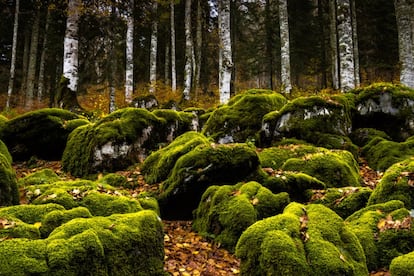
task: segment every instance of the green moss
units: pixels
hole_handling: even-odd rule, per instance
[[[245,275],[367,275],[368,271],[365,264],[365,257],[361,245],[356,237],[343,222],[341,218],[332,211],[322,205],[312,204],[305,206],[294,202],[287,206],[282,214],[259,221],[248,228],[239,239],[236,249],[236,254],[241,260],[241,273]]]
[[[242,232],[249,226],[258,220],[281,213],[283,209],[289,202],[289,197],[287,193],[272,194],[267,188],[262,187],[259,183],[253,181],[243,184],[243,183],[232,186],[210,186],[203,195],[200,203],[198,207],[194,212],[193,228],[202,235],[207,237],[211,237],[217,242],[221,244],[229,250],[234,251],[235,246]]]
[[[11,154],[15,160],[27,160],[32,156],[48,160],[60,160],[66,144],[67,138],[72,129],[67,129],[66,126],[68,121],[81,118],[80,116],[66,110],[50,108],[36,110],[38,111],[29,112],[14,118],[6,122],[0,132],[0,138],[7,146]]]
[[[377,137],[379,137],[383,138],[387,140],[391,140],[391,138],[384,132],[376,129],[370,128],[361,128],[354,130],[350,135],[351,140],[357,145],[357,146],[362,147],[366,145],[372,140]]]
[[[26,223],[30,224],[34,224],[38,222],[41,222],[44,217],[49,213],[55,211],[61,211],[65,210],[63,206],[56,204],[52,204],[34,205],[20,205],[0,208],[0,217],[7,216],[14,217]]]
[[[372,192],[371,188],[363,187],[345,187],[343,188],[330,188],[326,190],[312,190],[312,193],[310,193],[310,202],[318,204],[322,204],[336,212],[340,216],[344,219],[360,209],[365,207]]]
[[[13,168],[9,161],[9,157],[5,155],[0,153],[0,206],[5,206],[19,204],[19,193],[17,185],[17,178]]]
[[[201,144],[208,144],[209,141],[203,134],[191,131],[176,138],[172,143],[165,147],[156,151],[152,152],[145,160],[141,167],[141,171],[145,177],[147,183],[151,184],[160,182],[166,179],[172,170],[178,158],[192,150],[197,146]]]
[[[28,224],[12,216],[6,214],[0,216],[0,241],[8,239],[19,238],[38,239],[40,238],[40,234],[38,226]]]
[[[212,185],[234,184],[243,180],[259,170],[259,161],[255,150],[244,144],[220,145],[211,144],[213,145],[201,144],[189,152],[183,155],[177,160],[171,173],[168,178],[161,187],[160,204],[162,215],[168,217],[172,216],[191,217],[192,210],[196,208],[202,195],[207,188]]]
[[[203,131],[207,136],[211,136],[214,140],[220,143],[247,142],[247,140],[256,139],[256,134],[260,129],[262,117],[269,112],[280,109],[287,101],[283,96],[270,90],[253,89],[247,91],[232,98],[227,105],[224,105],[218,108],[214,111],[205,125]]]
[[[0,154],[4,155],[4,156],[9,163],[11,164],[13,162],[11,154],[10,154],[6,145],[3,141],[0,140]]]
[[[402,255],[393,259],[390,266],[390,271],[393,276],[414,276],[414,251],[407,254],[403,255]]]
[[[362,154],[366,159],[368,163],[373,169],[377,170],[384,171],[394,164],[409,158],[414,154],[414,140],[408,139],[404,142],[400,142],[390,141],[378,136],[374,138],[366,145],[362,149]]]
[[[87,119],[81,118],[80,119],[76,119],[70,120],[65,122],[65,129],[66,129],[71,132],[72,131],[78,127],[84,125],[90,124],[90,123]]]
[[[46,184],[50,184],[58,181],[61,180],[60,178],[53,170],[49,169],[42,169],[42,170],[32,173],[24,177],[19,179],[18,182],[19,186],[22,187],[32,185]]]
[[[101,183],[105,184],[115,187],[134,188],[133,187],[131,183],[128,183],[128,181],[126,177],[122,175],[114,173],[110,173],[105,175],[104,176],[96,181],[99,183]]]
[[[358,158],[359,154],[359,147],[354,144],[353,143],[350,138],[346,136],[340,135],[322,133],[320,134],[319,134],[317,139],[314,140],[314,144],[318,146],[322,146],[328,149],[334,149],[345,150],[351,152],[355,158]]]
[[[151,210],[160,215],[160,210],[157,199],[152,196],[153,195],[148,194],[145,192],[141,193],[137,196],[137,199],[141,206],[144,210]]]
[[[386,202],[390,200],[400,200],[405,203],[406,208],[414,209],[414,191],[412,187],[412,179],[414,168],[414,160],[409,159],[399,163],[397,163],[390,167],[384,174],[382,178],[370,197],[368,202],[368,206],[369,205]]]
[[[194,114],[185,112],[181,112],[173,110],[167,109],[155,109],[152,113],[158,117],[163,118],[166,122],[166,130],[163,136],[165,137],[165,141],[169,143],[173,141],[176,137],[192,129],[192,121],[196,118]]]

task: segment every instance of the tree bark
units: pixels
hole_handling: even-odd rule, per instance
[[[171,45],[171,86],[172,92],[175,92],[177,88],[176,79],[176,56],[175,35],[175,17],[174,0],[171,0],[170,5],[170,10],[171,14],[170,17],[170,25]]]
[[[232,56],[231,34],[230,13],[230,0],[223,0],[218,3],[219,10],[218,8],[219,37],[220,44],[219,49],[219,85],[220,103],[224,104],[228,102],[230,98],[231,88],[231,83],[233,63]]]
[[[156,89],[157,73],[157,60],[158,38],[158,22],[157,18],[158,8],[158,4],[157,0],[153,0],[153,7],[154,19],[152,25],[151,35],[150,48],[150,62],[149,60],[150,66],[150,83],[149,92],[151,93],[155,93]]]
[[[26,95],[26,99],[25,106],[30,109],[33,105],[35,89],[34,90],[36,79],[37,58],[38,50],[39,31],[40,21],[40,9],[37,8],[35,13],[33,22],[31,38],[30,47],[29,61],[28,70],[27,82]]]
[[[186,0],[185,3],[185,58],[184,77],[183,100],[190,100],[190,95],[192,84],[193,62],[193,44],[191,32],[191,8],[192,0]]]
[[[272,90],[274,89],[273,77],[275,76],[273,74],[274,70],[274,66],[273,61],[274,63],[272,51],[273,47],[271,37],[273,36],[270,25],[271,23],[271,13],[270,0],[266,0],[265,12],[266,20],[265,26],[266,30],[266,51],[267,59],[268,65],[267,63],[269,88]]]
[[[198,92],[200,84],[201,65],[202,61],[202,27],[203,29],[202,13],[201,0],[197,0],[197,20],[196,35],[195,60],[196,58],[195,67],[194,87],[195,93],[195,97],[197,100],[198,96]]]
[[[9,80],[7,97],[6,108],[10,108],[10,103],[11,97],[13,93],[14,87],[15,73],[16,59],[17,39],[18,32],[19,18],[19,9],[20,3],[19,5],[20,0],[16,0],[15,9],[14,19],[13,32],[12,53],[10,71],[10,75]]]
[[[49,8],[47,8],[46,23],[45,22],[44,32],[44,36],[42,46],[42,51],[40,61],[39,70],[38,91],[37,98],[39,103],[40,102],[41,102],[44,96],[45,92],[45,66],[48,50],[48,32],[51,19],[51,14]]]
[[[337,0],[337,10],[338,32],[339,53],[340,75],[340,88],[342,92],[346,92],[354,88],[355,88],[355,71],[353,41],[353,33],[352,26],[351,11],[350,0]]]
[[[414,4],[412,0],[395,0],[394,3],[395,7],[396,17],[398,32],[399,56],[400,68],[400,83],[409,87],[414,88],[414,29],[413,16],[412,12],[414,9]]]
[[[134,18],[133,14],[134,6],[134,0],[129,0],[127,20],[126,46],[126,53],[125,88],[125,102],[128,104],[132,102],[133,93],[134,71],[134,61],[133,57],[134,53],[133,51],[134,47]]]
[[[352,18],[351,16],[352,23],[353,43],[354,66],[355,84],[356,87],[360,86],[361,81],[360,78],[360,70],[359,55],[358,34],[357,29],[358,31],[357,24],[356,7],[355,0],[350,0],[351,8],[351,12]]]
[[[292,89],[291,79],[290,58],[290,45],[289,32],[288,13],[288,9],[287,0],[279,0],[279,21],[280,29],[281,51],[281,74],[282,88],[282,92],[286,93],[290,93]]]
[[[339,70],[338,47],[337,26],[336,5],[336,1],[334,0],[329,0],[329,4],[330,24],[330,35],[331,65],[332,85],[335,90],[338,90],[340,86],[339,83]]]
[[[68,5],[68,12],[66,24],[66,29],[64,41],[63,69],[63,76],[68,79],[68,88],[76,94],[78,89],[78,51],[79,47],[78,46],[79,42],[78,38],[79,22],[81,4],[81,0],[69,0]]]

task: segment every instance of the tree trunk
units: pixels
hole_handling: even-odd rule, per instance
[[[27,84],[27,75],[29,59],[30,45],[30,32],[28,28],[25,29],[24,40],[24,48],[22,66],[22,85],[20,90],[23,94],[24,93],[26,92]]]
[[[7,110],[10,106],[10,103],[11,97],[13,93],[14,86],[16,59],[17,39],[18,32],[19,14],[19,0],[16,0],[13,31],[12,54],[11,60],[10,75],[9,81],[6,106]]]
[[[150,46],[150,62],[149,60],[150,66],[150,85],[149,92],[153,94],[156,90],[157,72],[157,59],[158,37],[158,22],[157,18],[158,8],[158,4],[157,0],[153,0],[153,7],[154,19],[152,25],[151,37]]]
[[[196,94],[195,95],[196,100],[198,97],[198,92],[200,84],[201,65],[202,61],[202,34],[203,22],[202,15],[201,0],[197,0],[197,21],[196,36],[195,59],[196,57],[195,67],[194,88]]]
[[[115,78],[115,74],[117,66],[116,65],[116,58],[110,58],[107,64],[108,68],[107,69],[108,76],[109,96],[109,113],[113,113],[116,109],[116,102],[115,104],[116,99]],[[113,30],[109,30],[109,40],[110,38],[109,45],[110,49],[109,50],[109,56],[111,57],[115,57],[116,55],[115,50],[116,40],[116,36]],[[110,17],[111,19],[110,21],[113,25],[116,21],[116,14],[115,16],[116,11],[115,6],[112,6],[112,9]],[[110,24],[109,26],[114,26]]]
[[[332,85],[335,90],[339,90],[339,68],[338,49],[337,26],[336,5],[336,1],[334,0],[329,0],[330,25],[330,37],[331,59],[331,67],[332,81]]]
[[[185,3],[185,58],[184,77],[183,100],[190,100],[190,95],[192,83],[193,61],[193,45],[191,31],[191,5],[192,0],[186,0]]]
[[[133,47],[134,49],[134,18],[133,14],[134,6],[134,0],[129,0],[129,3],[127,19],[126,47],[126,53],[125,88],[125,102],[128,104],[132,102],[133,92],[134,70]]]
[[[395,7],[396,17],[398,32],[399,56],[400,65],[401,69],[400,76],[400,83],[409,87],[414,88],[414,36],[413,16],[412,11],[414,10],[413,5],[413,1],[409,0],[395,0],[394,3]]]
[[[51,19],[51,14],[49,9],[47,7],[47,13],[45,26],[44,31],[44,36],[42,46],[42,51],[40,60],[39,71],[38,92],[37,96],[38,100],[38,102],[41,102],[44,96],[45,92],[45,66],[48,49],[48,32]]]
[[[359,55],[358,36],[357,29],[358,31],[357,25],[356,6],[355,0],[350,0],[351,8],[352,29],[353,37],[353,44],[354,64],[355,85],[356,87],[360,86],[361,81],[360,80],[360,70]]]
[[[273,74],[274,70],[273,57],[272,51],[273,47],[272,42],[272,36],[273,36],[270,25],[271,23],[271,19],[270,0],[266,0],[265,12],[266,20],[265,26],[266,30],[266,48],[267,62],[268,62],[267,66],[268,72],[267,71],[268,76],[269,88],[274,91]]]
[[[172,92],[175,92],[177,88],[176,81],[176,57],[175,36],[175,17],[174,4],[174,0],[171,0],[170,5],[170,10],[171,14],[170,17],[170,21],[171,47],[171,84]]]
[[[279,0],[279,21],[280,29],[281,51],[281,71],[282,91],[285,93],[290,93],[292,89],[291,79],[290,60],[290,45],[289,32],[288,13],[288,9],[287,0]]]
[[[72,90],[76,95],[78,87],[78,46],[79,42],[78,40],[79,20],[81,4],[81,0],[69,0],[68,5],[68,14],[66,24],[66,29],[64,41],[63,69],[63,76],[69,80],[68,87],[71,91]]]
[[[338,39],[339,58],[340,68],[340,88],[342,92],[346,92],[354,88],[355,88],[355,69],[354,60],[353,37],[350,0],[337,0]]]
[[[228,102],[230,98],[231,88],[231,83],[233,63],[232,58],[231,31],[230,20],[230,0],[223,0],[218,3],[219,10],[218,8],[219,37],[220,44],[219,55],[219,85],[220,103],[224,104]]]
[[[166,41],[165,50],[165,54],[164,75],[164,79],[166,87],[171,85],[170,78],[170,45],[169,41]]]
[[[27,80],[26,97],[25,107],[30,108],[33,106],[34,95],[35,89],[34,90],[36,79],[37,58],[38,48],[39,33],[40,19],[40,9],[37,9],[35,13],[33,22],[31,39],[29,59],[28,72]]]

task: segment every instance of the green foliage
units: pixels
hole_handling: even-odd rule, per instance
[[[274,194],[269,190],[256,182],[252,181],[247,183],[242,183],[232,186],[210,186],[202,196],[199,206],[194,212],[193,228],[203,236],[212,237],[216,241],[231,251],[234,251],[235,246],[240,236],[244,230],[258,220],[275,215],[282,212],[284,207],[289,203],[289,195],[285,193]]]
[[[390,265],[390,271],[393,276],[413,276],[414,274],[414,251],[407,254],[399,256],[393,259]]]

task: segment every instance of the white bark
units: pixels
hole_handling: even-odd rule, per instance
[[[331,69],[332,81],[332,85],[335,90],[339,90],[339,70],[338,49],[337,28],[336,5],[336,1],[334,0],[330,0],[329,2],[330,26],[330,38],[331,60]]]
[[[191,5],[192,0],[186,0],[185,5],[185,60],[184,77],[183,100],[190,100],[190,95],[192,83],[193,61],[193,45],[191,31]]]
[[[292,89],[291,79],[290,58],[290,43],[289,34],[288,11],[288,6],[287,0],[279,0],[279,20],[280,30],[281,52],[281,71],[282,91],[285,93],[290,93]]]
[[[39,32],[40,20],[40,9],[37,9],[35,14],[33,23],[32,30],[29,59],[28,72],[27,80],[26,97],[26,107],[32,107],[33,103],[35,88],[34,90],[36,78],[37,59],[38,49]]]
[[[14,21],[13,32],[12,53],[11,61],[10,74],[7,97],[6,108],[10,108],[10,102],[14,87],[15,72],[16,60],[17,38],[18,32],[19,12],[19,0],[16,0],[15,8]]]
[[[194,87],[195,89],[196,97],[197,99],[200,80],[201,67],[202,57],[202,25],[202,15],[201,0],[198,0],[197,11],[197,22],[196,33],[195,60],[196,58],[195,67]]]
[[[134,39],[134,19],[133,14],[134,4],[134,0],[129,0],[129,8],[127,18],[127,22],[126,45],[126,53],[125,88],[125,100],[128,104],[132,102],[133,91],[134,71],[134,61],[133,57]]]
[[[340,72],[340,88],[342,92],[346,92],[354,88],[355,88],[355,69],[354,60],[353,37],[350,0],[337,0],[338,41]]]
[[[398,31],[399,53],[399,58],[401,70],[400,75],[400,83],[409,87],[414,88],[414,29],[413,16],[412,12],[414,9],[414,5],[413,1],[407,0],[395,0],[394,2],[396,14],[397,25]]]
[[[38,92],[37,97],[39,103],[42,99],[45,92],[45,68],[46,58],[48,50],[48,32],[51,19],[51,16],[50,11],[48,8],[44,32],[44,36],[42,46],[42,51],[40,60],[39,71],[39,75]]]
[[[64,41],[63,71],[63,75],[69,80],[68,88],[73,91],[77,92],[78,84],[78,46],[79,42],[78,39],[79,21],[81,4],[81,0],[69,0],[68,5],[68,12],[66,24],[66,29]]]
[[[357,24],[357,20],[355,2],[357,0],[350,0],[351,4],[352,24],[353,40],[353,44],[354,64],[355,86],[357,87],[360,86],[361,81],[360,78],[360,72],[359,53],[358,38],[357,29],[358,31]]]
[[[220,41],[219,58],[219,85],[220,103],[224,104],[228,102],[230,98],[230,89],[233,65],[232,56],[231,34],[230,23],[230,0],[223,0],[218,3],[219,10],[218,8],[219,37]]]
[[[155,18],[152,24],[152,28],[150,46],[150,62],[149,60],[150,66],[150,86],[149,91],[150,93],[154,93],[156,89],[157,73],[157,58],[158,38],[157,40],[158,34],[158,22],[156,18]],[[158,6],[157,0],[153,0],[153,11],[156,17]]]
[[[170,25],[171,31],[170,29],[171,35],[171,87],[173,92],[175,92],[177,88],[176,81],[176,57],[175,36],[175,23],[174,0],[171,0],[170,5],[170,10],[171,14],[170,17]]]

